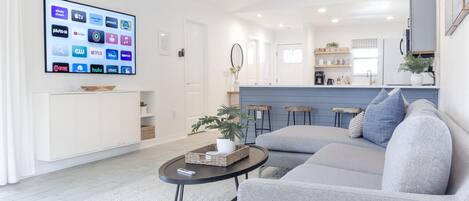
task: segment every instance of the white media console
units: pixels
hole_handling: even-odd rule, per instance
[[[81,92],[59,93],[42,93],[34,94],[33,99],[33,103],[34,113],[33,118],[36,143],[36,160],[51,162],[106,150],[119,147],[135,144],[140,142],[140,127],[141,123],[140,108],[140,91],[112,91],[110,92]]]

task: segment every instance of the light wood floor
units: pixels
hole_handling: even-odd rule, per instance
[[[142,150],[121,156],[75,167],[52,173],[31,178],[21,181],[20,183],[4,187],[0,187],[0,201],[28,201],[39,200],[43,201],[72,200],[87,200],[92,199],[98,195],[118,189],[129,184],[134,183],[151,175],[153,181],[157,182],[158,169],[161,164],[170,159],[180,155],[192,149],[215,142],[215,139],[218,137],[216,133],[203,133],[190,136],[188,138]],[[166,196],[170,197],[174,194],[172,191]],[[123,201],[127,199],[115,199]]]

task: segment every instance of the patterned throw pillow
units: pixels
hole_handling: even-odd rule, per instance
[[[399,91],[390,96],[387,93],[384,88],[380,93],[367,107],[366,112],[364,116],[363,127],[363,137],[368,140],[382,147],[386,147],[393,134],[394,130],[400,123],[404,119],[405,115],[405,107],[401,91]]]
[[[349,136],[352,138],[358,138],[362,136],[363,126],[363,121],[365,113],[363,112],[362,112],[358,114],[358,115],[351,119],[350,123],[349,124]]]

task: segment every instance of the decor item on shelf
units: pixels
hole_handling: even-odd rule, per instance
[[[215,129],[219,130],[223,137],[217,140],[217,149],[219,153],[227,154],[232,153],[235,149],[235,145],[234,141],[236,138],[241,139],[245,136],[242,130],[247,127],[241,123],[243,120],[247,120],[250,118],[244,113],[242,113],[239,107],[231,107],[222,105],[218,110],[217,116],[207,116],[199,118],[198,122],[192,125],[192,132],[198,132],[203,125],[205,129]]]
[[[110,91],[114,90],[116,86],[111,85],[107,86],[103,85],[105,86],[81,86],[81,89],[85,91],[95,92],[96,91]]]
[[[332,43],[327,43],[326,45],[327,51],[337,51],[338,47],[339,49],[339,44],[336,42],[330,42]]]
[[[404,63],[400,65],[399,71],[407,71],[412,73],[411,80],[411,84],[414,86],[421,86],[423,83],[423,77],[422,73],[425,72],[426,69],[433,64],[433,58],[422,58],[420,55],[416,57],[410,54],[409,54],[405,57],[405,61]]]
[[[233,81],[232,87],[233,87],[232,91],[239,91],[239,72],[241,71],[244,61],[244,53],[242,48],[240,44],[237,43],[232,46],[230,58],[232,67],[230,68],[230,72],[233,76],[234,80]]]
[[[142,101],[140,103],[140,114],[143,115],[148,114],[148,108],[146,103]]]
[[[185,154],[185,163],[194,164],[198,164],[215,166],[226,167],[232,164],[249,156],[250,151],[249,150],[249,146],[245,145],[236,145],[230,153],[221,153],[218,149],[218,145],[212,144],[197,149],[189,152]]]
[[[155,137],[155,126],[153,125],[141,125],[141,140],[143,140],[154,139]]]

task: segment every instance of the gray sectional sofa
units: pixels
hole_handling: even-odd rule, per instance
[[[412,103],[408,106],[406,118],[396,129],[390,142],[386,149],[376,145],[362,138],[349,138],[347,129],[313,126],[293,126],[260,136],[256,139],[256,144],[268,148],[270,152],[269,161],[265,164],[269,166],[291,168],[289,172],[279,180],[261,179],[251,179],[241,183],[238,193],[238,201],[299,201],[384,200],[419,200],[423,201],[442,200],[469,201],[469,134],[448,117],[436,110],[432,104],[423,100]]]

